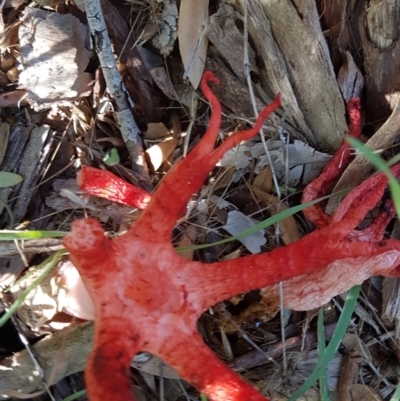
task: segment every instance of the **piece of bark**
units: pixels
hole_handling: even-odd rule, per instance
[[[213,89],[218,98],[220,98],[223,105],[232,111],[237,117],[251,118],[254,114],[247,86],[239,81],[223,64],[217,57],[208,57],[206,65],[206,69],[212,71],[218,78],[220,82],[219,85],[214,86]],[[274,123],[271,124],[272,116],[264,123],[266,126],[270,125],[272,129],[275,125],[274,131],[280,121],[275,114],[274,119]],[[264,107],[263,102],[256,98],[256,105],[258,110],[260,110]],[[212,48],[209,52],[213,52]]]
[[[254,116],[254,111],[252,107],[249,91],[247,85],[243,83],[231,72],[227,68],[219,57],[215,49],[209,45],[209,57],[207,58],[206,69],[212,71],[218,78],[220,82],[213,89],[223,105],[232,111],[234,115],[246,119],[252,119]],[[279,109],[264,122],[264,126],[268,130],[272,129],[272,132],[276,132],[278,125],[282,126],[286,131],[290,133],[290,137],[308,142],[302,133],[286,122],[279,119]],[[260,110],[266,105],[257,97],[255,98],[257,110]]]
[[[159,122],[162,117],[162,111],[166,105],[162,94],[156,86],[139,53],[138,49],[134,45],[134,41],[125,20],[111,2],[107,0],[102,0],[101,4],[108,31],[114,45],[115,53],[120,57],[120,61],[126,66],[132,85],[132,89],[130,93],[135,103],[135,107],[134,111],[143,122]]]
[[[220,83],[213,88],[216,94],[221,100],[222,105],[230,110],[234,115],[246,119],[252,119],[254,115],[254,111],[251,104],[250,96],[247,85],[240,82],[233,73],[230,72],[224,64],[218,57],[217,52],[210,45],[209,50],[209,57],[207,58],[206,69],[212,71],[218,78]],[[276,112],[272,113],[268,119],[264,122],[264,128],[276,132],[278,125],[282,126],[286,131],[290,133],[290,137],[308,142],[302,133],[287,123],[282,121],[279,117],[279,109]],[[266,105],[260,99],[256,97],[256,106],[259,111]]]
[[[87,35],[87,27],[76,18],[69,14],[63,15],[33,8],[25,8],[22,19],[22,23],[19,29],[19,37],[21,49],[21,60],[22,70],[19,77],[20,88],[26,89],[29,95],[28,100],[35,109],[47,107],[55,102],[74,101],[80,97],[90,94],[91,75],[84,72],[88,65],[91,52],[85,46]]]
[[[48,127],[40,127],[32,129],[33,127],[24,128],[21,126],[15,126],[11,134],[7,152],[1,165],[2,170],[20,174],[23,178],[23,182],[14,188],[8,187],[0,190],[0,196],[4,201],[8,202],[11,198],[16,199],[11,204],[14,215],[15,223],[19,222],[24,216],[27,210],[30,201],[34,196],[36,192],[34,188],[40,178],[40,175],[47,161],[53,140],[53,134]],[[0,213],[4,211],[4,205],[0,203]]]
[[[94,47],[98,56],[104,77],[110,96],[114,103],[114,112],[119,129],[131,159],[132,168],[150,182],[147,166],[145,160],[141,131],[132,113],[131,109],[134,105],[122,81],[121,73],[117,67],[117,63],[105,20],[103,11],[100,0],[86,0],[84,2],[87,20],[93,41]]]
[[[239,31],[239,30],[235,23],[235,16],[233,12],[233,9],[222,2],[219,11],[210,17],[207,29],[207,36],[230,67],[242,84],[246,84],[246,78],[244,74],[244,66],[243,62],[244,48],[244,40],[243,33]],[[248,44],[249,50],[249,70],[258,73],[258,69],[256,65],[255,57],[255,53],[250,44]]]
[[[398,73],[400,66],[400,35],[399,26],[400,22],[399,3],[395,0],[382,0],[364,5],[364,15],[359,19],[362,49],[364,56],[364,62],[366,85],[366,105],[368,120],[373,122],[380,121],[390,115],[390,102],[388,98],[396,92],[398,92],[400,85],[400,76]]]
[[[306,143],[315,144],[312,133],[305,120],[303,113],[300,108],[292,87],[289,81],[287,70],[282,53],[274,39],[271,29],[270,23],[265,20],[262,5],[260,1],[247,2],[248,12],[248,23],[249,33],[263,67],[259,69],[261,83],[264,90],[271,98],[275,92],[281,92],[282,98],[282,102],[286,111],[286,120],[292,126],[297,128],[303,135]],[[239,1],[239,5],[243,12],[243,1]]]
[[[356,8],[356,0],[317,0],[316,2],[319,10],[321,23],[326,39],[330,49],[332,62],[336,72],[342,64],[342,51],[351,49],[356,51],[360,41],[358,31],[358,20],[360,13],[359,9],[363,9],[358,5]]]
[[[43,238],[41,239],[24,241],[22,245],[17,248],[15,242],[8,241],[0,242],[0,257],[7,257],[16,256],[20,254],[21,250],[25,253],[42,253],[53,252],[63,248],[62,244],[60,239],[50,238]]]
[[[257,0],[250,2],[236,1],[240,6],[247,3],[249,18],[249,32],[262,59],[263,67],[259,71],[266,71],[263,77],[265,83],[275,92],[281,92],[284,106],[289,104],[293,107],[292,117],[299,125],[309,140],[317,149],[332,152],[337,149],[347,129],[344,104],[336,81],[327,46],[319,22],[315,2],[308,0],[302,3],[301,9],[307,11],[306,15],[301,14],[289,0],[280,1],[274,0]]]
[[[16,90],[9,92],[1,94],[0,95],[0,107],[4,107],[25,106],[29,105],[29,103],[27,99],[27,91],[25,90]]]

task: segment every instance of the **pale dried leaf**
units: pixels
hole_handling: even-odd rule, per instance
[[[171,138],[171,139],[152,146],[145,151],[147,155],[151,164],[152,171],[157,171],[164,161],[168,159],[168,158],[172,153],[175,149],[178,142],[178,139]]]
[[[78,271],[72,263],[68,261],[62,265],[59,271],[60,280],[59,285],[65,289],[66,293],[62,303],[60,306],[62,311],[76,317],[87,320],[94,320],[94,305],[83,283]]]
[[[267,142],[270,157],[274,167],[274,171],[279,181],[284,179],[288,186],[294,187],[301,183],[305,184],[309,182],[319,174],[322,169],[330,159],[330,155],[316,151],[315,149],[300,141],[295,140],[293,144],[286,145],[280,141],[275,141]],[[266,154],[264,145],[260,142],[255,142],[249,141],[244,144],[239,145],[226,153],[221,160],[218,165],[224,167],[233,166],[238,170],[233,179],[234,183],[238,180],[245,174],[251,170],[252,162],[254,159],[258,160],[255,171],[258,175],[268,164],[268,158]]]
[[[250,218],[242,213],[235,210],[228,213],[228,217],[226,225],[222,227],[232,235],[237,235],[248,229],[252,227],[256,224],[253,219]],[[254,234],[238,239],[251,253],[255,254],[261,252],[261,247],[266,243],[266,239],[263,231],[260,230]]]
[[[208,19],[208,0],[181,0],[181,4],[179,14],[179,21],[178,36],[180,52],[184,67],[187,75],[193,87],[197,89],[203,74],[207,51],[208,40],[203,31],[205,25]]]

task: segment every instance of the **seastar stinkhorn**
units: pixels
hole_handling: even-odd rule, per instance
[[[279,96],[261,112],[254,127],[250,130],[239,132],[226,139],[218,148],[214,149],[214,143],[218,134],[221,117],[221,105],[206,83],[219,81],[210,72],[205,72],[201,87],[213,110],[209,126],[201,141],[186,158],[177,163],[160,185],[152,197],[148,206],[132,228],[122,237],[113,240],[107,239],[99,223],[89,218],[73,222],[71,233],[65,237],[64,244],[70,253],[70,258],[78,269],[95,304],[95,344],[86,368],[85,377],[89,400],[99,401],[109,397],[116,401],[133,400],[129,373],[131,358],[139,351],[147,351],[160,357],[178,372],[180,376],[214,401],[266,401],[263,396],[224,364],[204,343],[196,328],[196,321],[204,310],[218,302],[248,290],[263,287],[313,271],[345,258],[374,257],[400,248],[400,242],[391,240],[382,242],[349,240],[349,235],[381,198],[385,184],[384,179],[373,191],[369,188],[362,189],[363,203],[353,207],[351,203],[338,221],[331,221],[329,226],[315,231],[294,243],[267,253],[210,264],[185,260],[176,253],[171,243],[171,231],[193,193],[199,189],[207,175],[226,151],[242,141],[254,136],[259,130],[264,119],[280,105]]]

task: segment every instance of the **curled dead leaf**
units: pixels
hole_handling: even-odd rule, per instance
[[[171,139],[152,146],[145,151],[151,164],[151,168],[155,171],[159,169],[162,164],[172,153],[175,149],[178,142],[178,139],[171,138]]]

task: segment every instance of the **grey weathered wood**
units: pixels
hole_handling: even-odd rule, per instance
[[[306,12],[303,17],[289,0],[256,0],[249,2],[242,0],[235,1],[242,8],[247,3],[249,18],[249,33],[257,47],[263,67],[260,71],[265,84],[274,92],[282,92],[283,104],[289,108],[288,117],[294,120],[310,142],[320,150],[332,152],[338,148],[344,135],[347,131],[344,103],[337,84],[325,39],[318,21],[315,2],[310,0],[302,4],[302,10]]]

